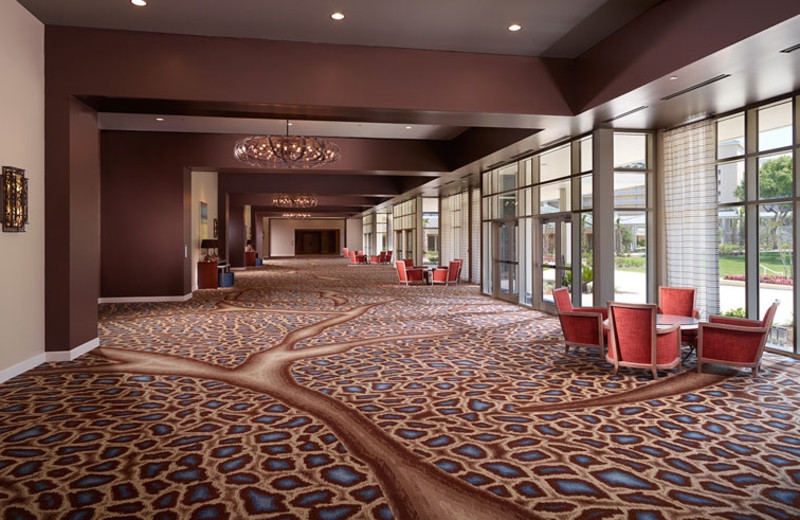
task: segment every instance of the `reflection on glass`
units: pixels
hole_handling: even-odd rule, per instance
[[[496,271],[496,291],[500,294],[510,299],[518,294],[517,281],[518,276],[517,271],[518,254],[517,245],[518,223],[516,222],[498,222],[496,225],[497,236],[496,234],[497,242],[496,247],[497,257],[494,263]]]
[[[556,288],[556,279],[557,275],[556,264],[556,222],[549,221],[541,223],[541,238],[542,242],[541,246],[542,256],[541,260],[542,268],[542,290],[541,297],[542,301],[553,303],[552,291]]]
[[[593,158],[592,139],[593,138],[589,137],[580,141],[580,172],[587,172],[593,170]]]
[[[719,249],[720,303],[720,311],[722,315],[746,317],[746,303],[745,284],[746,280],[745,259],[745,217],[744,206],[718,207],[719,237]]]
[[[775,106],[764,108],[758,110],[758,150],[762,151],[792,145],[792,102],[787,102]]]
[[[645,208],[647,203],[646,174],[642,173],[624,173],[614,172],[614,206],[621,208]]]
[[[593,175],[585,175],[580,178],[580,184],[581,190],[580,195],[581,205],[580,209],[592,209],[593,205]]]
[[[532,304],[533,279],[533,254],[532,225],[533,222],[531,218],[527,218],[520,221],[521,253],[519,260],[521,278],[520,285],[524,287],[525,291],[524,295],[521,299],[521,302],[530,305]]]
[[[646,289],[647,285],[646,266],[647,225],[646,212],[615,212],[615,300],[624,302],[643,303],[647,301]]]
[[[744,140],[745,128],[745,118],[743,113],[717,122],[717,155],[718,159],[741,156],[745,154],[745,144]]]
[[[506,193],[498,196],[497,204],[498,206],[498,218],[511,218],[517,216],[517,196],[518,192]]]
[[[493,262],[489,261],[481,262],[483,287],[482,287],[484,294],[493,294],[493,281],[492,270]],[[483,252],[491,252],[494,235],[494,229],[491,222],[484,222],[482,226],[482,231],[481,235],[482,241],[481,247]]]
[[[499,169],[498,174],[498,181],[497,192],[501,192],[516,188],[517,186],[517,162]]]
[[[740,202],[745,200],[745,187],[744,183],[745,177],[745,165],[744,161],[737,161],[723,164],[718,166],[718,200],[720,204]]]
[[[580,215],[580,231],[581,237],[580,246],[581,276],[582,274],[581,287],[581,296],[580,305],[585,306],[593,306],[593,219],[591,213],[585,213]]]
[[[544,182],[558,178],[569,176],[571,173],[571,147],[569,144],[551,151],[544,153],[539,156],[540,164],[539,177],[539,182]]]
[[[759,158],[758,163],[758,193],[760,199],[771,199],[789,197],[792,195],[793,179],[793,163],[792,156],[789,152],[788,154],[768,156]]]
[[[794,299],[793,280],[793,217],[792,204],[762,204],[759,208],[759,308],[761,316],[775,299],[781,302],[775,317],[768,341],[768,346],[791,352],[793,339],[789,333],[793,328],[792,303]]]
[[[646,135],[640,134],[614,133],[614,169],[647,169],[647,158]]]
[[[517,230],[517,223],[506,223],[502,222],[498,224],[497,234],[498,232],[498,247],[497,249],[498,255],[497,259],[501,261],[507,261],[516,262],[518,258],[516,234]]]
[[[543,281],[542,286],[542,301],[552,303],[554,303],[554,299],[551,292],[557,287],[555,286],[556,270],[551,267],[543,267],[542,272],[542,277]]]
[[[540,213],[544,214],[570,211],[571,207],[571,182],[568,180],[550,183],[540,186]]]
[[[548,266],[554,266],[556,259],[556,240],[555,236],[556,232],[556,226],[555,222],[546,222],[542,224],[542,264]]]

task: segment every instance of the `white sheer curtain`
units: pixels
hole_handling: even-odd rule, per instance
[[[718,198],[715,156],[715,129],[713,121],[704,121],[664,132],[664,184],[665,200],[667,277],[668,285],[696,287],[696,306],[704,317],[719,311],[718,232],[717,202]]]

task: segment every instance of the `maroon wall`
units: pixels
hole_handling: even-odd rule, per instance
[[[192,222],[185,199],[185,184],[189,185],[189,199],[191,199],[191,183],[186,181],[183,166],[174,154],[166,153],[163,148],[151,146],[149,141],[136,133],[118,132],[102,132],[101,245],[101,297],[168,296],[183,295],[191,291],[190,282],[187,287],[184,272],[188,264],[184,256],[185,234],[185,222]]]
[[[46,292],[45,304],[46,324],[46,351],[66,351],[97,338],[97,299],[99,292],[99,191],[100,187],[99,136],[95,112],[78,101],[68,100],[67,104],[61,104],[58,111],[48,111],[45,117],[48,125],[58,123],[66,128],[66,137],[58,142],[48,140],[46,144],[46,217],[47,262],[45,270]]]
[[[576,61],[574,79],[569,97],[572,108],[577,113],[590,109],[646,84],[792,17],[800,14],[800,0],[771,0],[767,2],[758,2],[751,0],[669,0],[660,3],[580,56]]]

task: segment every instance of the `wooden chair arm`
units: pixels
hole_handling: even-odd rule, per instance
[[[719,323],[712,322],[708,323],[698,323],[698,333],[702,333],[703,330],[708,329],[712,329],[726,331],[746,333],[752,335],[761,335],[769,332],[767,328],[760,326],[760,322],[757,322],[757,326],[747,325],[735,325],[727,323]]]
[[[753,320],[742,318],[738,318],[714,315],[709,317],[709,323],[714,324],[721,324],[744,327],[761,327],[761,321],[757,320]]]
[[[597,312],[583,312],[584,308],[582,308],[571,311],[562,311],[558,313],[561,316],[566,316],[580,318],[586,318],[599,319],[602,321],[604,318]]]

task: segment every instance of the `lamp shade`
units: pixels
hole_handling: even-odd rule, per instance
[[[218,248],[218,239],[202,239],[200,247],[203,249],[209,249],[214,248],[214,249]]]

